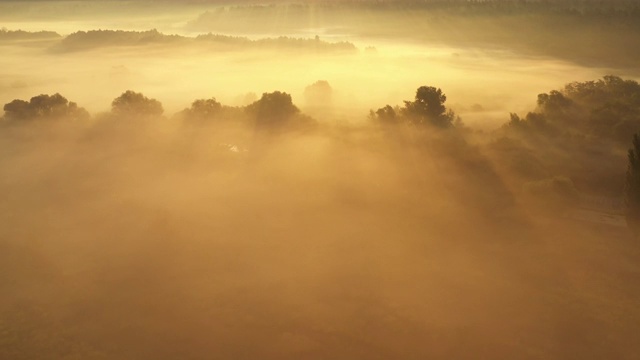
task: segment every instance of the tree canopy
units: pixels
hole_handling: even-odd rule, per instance
[[[626,144],[630,134],[640,131],[640,84],[632,80],[624,80],[618,76],[608,75],[596,81],[576,82],[568,84],[561,90],[555,90],[538,95],[537,106],[536,110],[527,114],[524,118],[512,114],[511,121],[507,124],[506,129],[527,130],[520,132],[529,136],[538,134],[575,135],[615,140],[620,144]]]
[[[33,97],[28,101],[17,99],[5,104],[3,108],[5,112],[4,119],[10,121],[19,121],[41,119],[56,119],[63,118],[75,120],[83,120],[89,118],[89,114],[84,108],[78,107],[76,103],[70,102],[63,96],[58,93],[51,95],[44,94]]]
[[[164,111],[162,105],[159,101],[147,97],[140,93],[129,90],[112,101],[112,114],[120,116],[160,116]]]
[[[446,128],[452,126],[457,117],[453,111],[446,108],[445,103],[447,98],[440,88],[429,86],[421,86],[417,90],[413,101],[404,101],[404,107],[400,108],[395,108],[388,105],[375,111],[370,111],[370,118],[377,120],[383,123],[396,123],[398,120],[421,126],[424,125],[432,125],[441,128]]]
[[[182,113],[186,118],[193,119],[210,119],[216,117],[222,110],[223,106],[214,97],[209,99],[201,99],[195,100],[192,104],[190,108],[185,109]]]
[[[294,105],[290,94],[278,91],[275,91],[270,93],[263,93],[262,97],[257,101],[251,104],[246,107],[247,112],[253,116],[259,126],[279,126],[289,121],[291,117],[299,113],[299,109]]]

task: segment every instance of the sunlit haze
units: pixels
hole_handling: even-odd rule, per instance
[[[640,129],[640,2],[629,0],[486,1],[444,0],[255,2],[241,1],[0,0],[0,359],[640,359]]]

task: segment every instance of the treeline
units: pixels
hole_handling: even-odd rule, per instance
[[[416,90],[414,98],[399,105],[388,105],[370,111],[368,128],[376,131],[386,138],[416,144],[415,135],[428,134],[449,138],[440,148],[444,157],[458,152],[469,168],[484,164],[478,169],[494,169],[489,172],[505,173],[511,187],[519,188],[537,198],[545,198],[539,192],[552,192],[563,202],[576,200],[577,191],[616,197],[621,196],[624,186],[625,154],[634,133],[640,132],[640,84],[613,75],[594,81],[569,83],[562,89],[538,95],[537,108],[523,116],[512,113],[509,120],[497,130],[487,133],[465,126],[459,116],[446,107],[447,96],[441,89],[424,85]],[[133,91],[127,91],[112,101],[110,111],[91,116],[86,110],[59,94],[35,96],[29,100],[16,100],[4,105],[4,115],[0,121],[6,128],[31,123],[52,123],[58,120],[89,124],[93,121],[99,123],[136,123],[142,121],[152,125],[159,118],[176,121],[197,129],[206,126],[228,125],[267,132],[308,131],[332,128],[305,114],[293,103],[291,95],[278,91],[263,94],[261,98],[246,106],[226,106],[213,98],[196,100],[187,108],[167,118],[159,101]],[[333,128],[333,133],[348,130]]]
[[[0,41],[26,40],[45,40],[58,39],[62,37],[61,35],[55,32],[49,31],[30,32],[22,30],[9,30],[4,27],[0,29]]]
[[[252,49],[256,50],[263,49],[322,52],[354,52],[358,50],[354,44],[346,41],[332,42],[321,40],[317,35],[313,38],[300,38],[284,36],[270,38],[252,39],[240,36],[233,36],[209,33],[192,37],[164,34],[155,29],[144,31],[103,30],[79,31],[64,37],[57,33],[48,31],[34,32],[19,30],[8,30],[4,28],[0,30],[0,41],[50,40],[55,42],[51,48],[54,52],[62,52],[83,51],[106,47],[124,47],[158,45],[193,45],[211,47],[217,50]]]
[[[601,80],[569,83],[563,88],[538,95],[536,109],[523,116],[514,113],[510,114],[510,120],[495,133],[496,139],[488,147],[493,155],[514,174],[520,178],[531,181],[551,178],[558,175],[571,179],[578,188],[594,193],[615,197],[621,196],[624,185],[624,172],[626,165],[625,151],[630,145],[633,134],[640,131],[640,85],[635,81],[622,79],[616,76],[606,76]]]
[[[537,95],[537,108],[522,117],[515,113],[510,113],[510,120],[500,129],[501,133],[537,138],[566,140],[577,139],[587,140],[592,139],[611,140],[621,144],[628,144],[630,134],[640,131],[640,84],[633,80],[625,80],[617,76],[609,75],[595,81],[575,82],[568,84],[561,90],[555,90]],[[414,125],[429,124],[444,128],[457,124],[461,125],[461,119],[451,110],[446,108],[445,103],[447,98],[440,88],[424,86],[417,89],[414,101],[405,101],[403,106],[395,106],[387,105],[369,113],[369,118],[378,123],[385,124],[409,124]]]
[[[274,12],[301,13],[321,10],[344,9],[376,11],[403,10],[423,10],[433,12],[445,12],[452,15],[489,16],[501,15],[534,14],[560,15],[590,18],[635,18],[640,17],[640,4],[633,0],[617,0],[611,1],[589,0],[571,0],[563,1],[541,0],[389,0],[385,1],[342,1],[338,3],[331,1],[312,2],[313,4],[303,3],[256,5],[238,5],[222,7],[206,13],[209,17],[238,13],[262,15],[266,15]]]
[[[265,49],[283,49],[328,52],[340,51],[351,52],[357,50],[354,44],[347,42],[327,42],[316,37],[312,39],[308,38],[295,38],[283,36],[275,38],[266,38],[253,40],[246,37],[215,34],[200,35],[194,38],[176,35],[166,35],[154,29],[147,31],[99,30],[87,31],[79,31],[63,38],[54,48],[59,51],[73,51],[84,50],[109,46],[129,46],[162,45],[172,44],[177,45],[188,45],[193,44],[211,46],[218,48],[242,48]]]
[[[209,33],[209,34],[200,35],[196,37],[196,41],[208,42],[215,44],[221,44],[237,46],[243,46],[247,45],[254,46],[258,48],[277,48],[300,49],[305,49],[319,51],[337,51],[352,52],[357,50],[354,44],[346,41],[332,42],[323,41],[317,35],[313,38],[298,38],[285,36],[281,36],[274,38],[265,38],[253,40],[245,37],[229,36]]]
[[[600,80],[569,83],[564,88],[537,95],[537,108],[523,116],[511,112],[509,119],[496,133],[527,138],[531,141],[551,140],[556,139],[562,142],[581,140],[586,141],[594,140],[609,141],[619,144],[628,144],[630,135],[640,131],[640,84],[633,80],[627,80],[609,74]],[[456,127],[463,128],[462,119],[446,106],[447,96],[441,89],[431,86],[421,86],[416,91],[413,99],[404,101],[403,105],[386,105],[369,113],[369,118],[372,123],[388,126],[417,126],[428,125],[440,128]],[[263,118],[282,118],[299,113],[299,109],[293,104],[291,96],[284,92],[277,91],[270,93],[264,93],[260,99],[245,107],[235,107],[223,105],[214,98],[197,100],[188,108],[172,116],[199,120],[212,119],[222,116],[228,118],[239,117],[244,113],[253,113]],[[40,119],[68,118],[77,119],[87,119],[91,117],[87,111],[59,94],[43,95],[32,97],[29,101],[17,99],[4,105],[4,123],[12,123]],[[160,116],[164,112],[161,102],[132,91],[127,91],[113,101],[112,112],[146,116]],[[312,88],[320,84],[331,89],[328,83],[321,81],[308,88],[304,95],[310,96]],[[322,97],[328,91],[323,88]]]
[[[207,121],[247,121],[258,127],[271,129],[286,128],[294,128],[299,125],[313,126],[316,121],[301,113],[297,106],[293,104],[291,96],[285,92],[275,91],[270,93],[264,93],[260,99],[246,106],[236,107],[223,105],[214,98],[196,100],[187,108],[173,115],[172,118],[192,123],[201,123]],[[0,120],[5,126],[13,126],[36,122],[68,121],[79,122],[92,120],[92,116],[83,108],[59,94],[49,95],[44,94],[32,97],[29,101],[17,99],[4,105],[4,115]],[[164,108],[158,100],[148,97],[141,93],[128,90],[112,101],[110,112],[96,114],[93,119],[99,121],[119,120],[136,121],[156,119],[162,117],[164,113]]]
[[[523,117],[516,114],[511,114],[511,120],[504,126],[507,130],[550,138],[555,137],[566,138],[587,138],[591,137],[614,140],[622,144],[628,143],[630,134],[640,131],[640,86],[635,80],[624,80],[616,76],[607,76],[597,81],[578,82],[570,83],[562,89],[538,95],[537,104],[537,109]]]
[[[635,72],[640,46],[640,4],[636,2],[565,1],[381,1],[327,2],[310,4],[282,5],[266,5],[223,7],[202,14],[184,26],[191,31],[210,32],[249,32],[253,33],[273,31],[290,32],[313,27],[366,38],[409,39],[427,44],[444,44],[457,47],[488,48],[508,49],[521,54],[558,58],[590,66],[613,68],[627,68]],[[308,23],[309,16],[315,19],[313,24]]]
[[[154,29],[147,31],[100,30],[84,31],[76,32],[64,37],[56,47],[57,50],[79,50],[104,47],[105,46],[134,46],[154,44],[164,44],[177,43],[186,39],[184,37],[175,35],[165,35]]]
[[[640,132],[640,86],[637,82],[610,75],[596,81],[576,82],[568,84],[562,89],[538,95],[536,109],[523,116],[512,113],[509,121],[495,131],[488,133],[480,133],[463,125],[459,117],[445,107],[446,97],[442,91],[433,87],[418,88],[414,101],[405,101],[401,107],[388,105],[370,112],[369,119],[385,129],[431,128],[451,129],[478,143],[482,152],[496,161],[495,166],[508,174],[515,187],[522,185],[533,197],[544,198],[539,196],[540,192],[557,192],[557,199],[576,201],[577,190],[608,196],[620,197],[624,186],[625,152],[634,133]]]
[[[504,13],[514,14],[519,13],[540,13],[585,16],[598,15],[640,15],[640,4],[633,0],[615,0],[611,1],[589,0],[568,0],[564,1],[544,0],[401,0],[391,1],[365,2],[346,2],[352,6],[362,6],[370,8],[410,8],[432,10],[444,10],[454,13],[473,15],[498,15]]]

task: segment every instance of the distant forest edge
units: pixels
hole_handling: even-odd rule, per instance
[[[162,1],[142,8],[142,2],[112,2],[117,5],[119,13],[131,5],[132,14],[164,10],[172,6],[194,6],[195,13],[202,12],[186,20],[182,29],[193,33],[206,34],[195,38],[165,34],[152,30],[142,32],[105,30],[78,32],[65,37],[49,32],[30,33],[4,30],[0,32],[0,41],[14,40],[59,40],[54,49],[61,52],[87,50],[104,46],[178,45],[197,44],[217,49],[272,48],[322,52],[355,51],[354,44],[346,42],[331,42],[324,39],[315,40],[314,35],[346,35],[361,39],[386,39],[463,47],[508,49],[526,55],[552,57],[590,66],[620,68],[638,72],[637,61],[640,56],[640,2],[631,0],[597,1],[593,0],[541,1],[522,0],[504,1],[433,0],[429,1],[401,1],[324,1],[310,3],[222,5],[204,1],[193,1],[177,4]],[[52,5],[51,18],[68,19],[90,12],[91,5],[71,5],[75,11],[54,7],[55,2],[47,2]],[[273,37],[255,40],[247,38],[245,34],[278,34]],[[308,33],[309,37],[278,37],[278,35]]]
[[[447,1],[389,1],[327,2],[315,4],[263,5],[241,5],[217,8],[203,13],[184,27],[190,31],[213,32],[249,31],[256,32],[277,30],[285,33],[311,27],[366,38],[404,39],[432,44],[446,44],[450,46],[504,48],[531,55],[550,56],[592,66],[616,66],[635,67],[640,56],[640,3],[636,1],[482,1],[451,0]],[[309,25],[309,18],[318,19]]]
[[[30,32],[22,30],[9,30],[5,28],[0,28],[0,41],[8,41],[31,40],[44,40],[59,39],[63,37],[56,32],[48,31]]]
[[[386,0],[379,0],[357,1],[314,1],[310,3],[292,1],[284,4],[244,4],[220,6],[217,8],[233,12],[242,12],[253,11],[263,13],[286,7],[289,12],[314,10],[331,9],[379,10],[383,11],[390,10],[413,10],[446,11],[451,14],[474,15],[495,15],[500,14],[537,13],[570,15],[579,17],[586,16],[606,17],[615,16],[640,16],[640,4],[635,0],[562,0],[558,1],[540,0]]]
[[[54,52],[68,52],[88,50],[106,47],[122,47],[156,45],[194,45],[212,46],[217,50],[238,48],[302,50],[320,52],[353,52],[358,51],[354,44],[342,41],[338,42],[330,42],[322,40],[318,37],[312,38],[300,38],[283,36],[270,38],[265,38],[253,40],[246,37],[214,34],[205,34],[194,37],[189,37],[177,35],[166,35],[154,29],[145,31],[101,30],[79,31],[64,37],[57,33],[48,31],[36,32],[30,32],[19,30],[10,30],[3,28],[0,32],[0,41],[55,40],[54,44],[49,49]]]

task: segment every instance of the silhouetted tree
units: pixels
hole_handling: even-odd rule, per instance
[[[541,113],[535,112],[529,112],[523,119],[515,113],[510,113],[510,121],[502,127],[505,129],[519,131],[523,134],[541,134],[545,136],[553,136],[557,135],[558,130],[552,123],[547,120],[547,116]]]
[[[120,116],[148,116],[150,117],[162,115],[163,111],[162,104],[157,100],[148,98],[141,93],[138,93],[128,90],[112,102],[112,114]]]
[[[551,111],[549,112],[557,111],[561,109],[571,105],[572,101],[557,90],[554,90],[548,93],[543,93],[538,95],[537,103],[540,108],[544,111]]]
[[[85,120],[90,117],[88,113],[84,108],[78,107],[76,103],[70,102],[60,94],[57,93],[53,95],[41,95],[33,97],[28,102],[23,100],[16,99],[9,103],[5,104],[3,108],[5,112],[4,119],[10,121],[16,121],[38,119],[56,119],[63,118],[71,120]]]
[[[278,91],[270,93],[264,93],[260,99],[246,107],[248,113],[255,117],[256,123],[258,126],[265,127],[276,127],[281,126],[289,122],[293,116],[299,114],[299,109],[292,103],[292,99],[290,95],[286,93]]]
[[[536,111],[527,114],[526,119],[513,119],[506,128],[513,129],[527,129],[527,134],[560,135],[559,139],[565,141],[567,137],[580,136],[587,136],[605,139],[613,139],[623,144],[627,143],[629,134],[640,131],[640,85],[634,80],[624,80],[616,76],[608,75],[597,81],[576,82],[568,84],[560,91],[555,90],[538,95]]]
[[[193,102],[190,108],[185,110],[187,116],[191,118],[204,119],[212,118],[219,114],[222,109],[222,105],[214,98],[209,99],[200,99]]]
[[[194,101],[189,108],[175,114],[175,118],[189,122],[201,124],[209,123],[212,124],[220,122],[218,121],[237,120],[245,118],[247,117],[242,108],[222,105],[214,97],[209,99],[199,99]]]
[[[626,175],[625,196],[627,222],[630,228],[637,234],[639,233],[640,229],[640,136],[634,133],[632,142],[633,146],[628,152],[628,166]]]
[[[448,127],[452,125],[455,115],[452,111],[447,111],[444,104],[447,98],[440,88],[426,86],[422,86],[417,89],[414,101],[405,101],[405,107],[402,111],[408,120],[416,124],[431,124],[440,127]]]
[[[375,111],[371,110],[369,115],[370,119],[375,120],[383,124],[393,124],[398,122],[399,118],[397,110],[389,105],[388,105]]]

